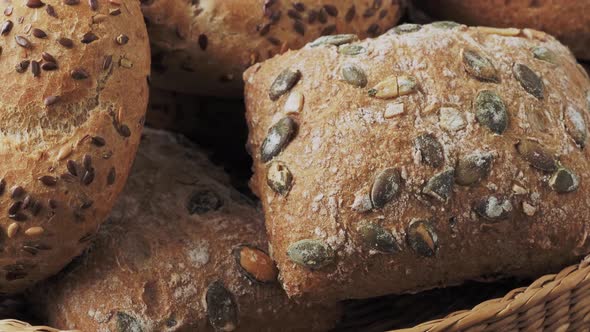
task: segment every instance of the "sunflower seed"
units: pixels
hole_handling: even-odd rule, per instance
[[[268,283],[276,282],[278,275],[278,271],[273,261],[267,253],[256,247],[249,245],[240,245],[232,250],[232,252],[241,272],[249,279],[255,282]]]
[[[274,161],[268,166],[267,173],[267,183],[270,188],[274,191],[283,196],[287,195],[291,189],[293,180],[293,176],[287,166],[282,162],[278,161]]]
[[[567,193],[572,192],[578,189],[579,185],[579,178],[573,171],[569,169],[564,167],[559,167],[549,180],[549,184],[551,188],[555,191],[559,193]]]
[[[500,80],[497,71],[494,66],[490,59],[476,51],[471,49],[463,49],[462,52],[462,59],[464,68],[467,73],[476,78],[482,81],[485,81],[498,83]]]
[[[553,171],[557,170],[558,165],[553,153],[552,153],[546,149],[538,143],[532,140],[524,139],[519,142],[516,146],[517,152],[533,167],[543,171],[553,172]]]
[[[500,96],[496,92],[489,90],[483,90],[478,93],[474,102],[475,114],[478,122],[492,131],[497,134],[502,134],[507,129],[508,123],[508,115],[505,104]]]
[[[438,250],[438,237],[434,229],[433,223],[427,220],[417,219],[413,219],[409,225],[406,234],[406,239],[408,244],[412,249],[413,251],[422,256],[427,257],[431,257],[436,255]]]
[[[477,183],[488,176],[491,170],[493,155],[487,152],[476,152],[471,154],[470,154],[463,157],[458,160],[455,170],[455,182],[460,185],[467,186]]]
[[[276,101],[281,96],[291,90],[297,83],[301,77],[301,71],[297,70],[286,69],[279,74],[270,87],[269,96],[271,100]]]
[[[297,129],[297,124],[291,117],[284,117],[270,128],[267,135],[260,148],[260,154],[262,162],[267,162],[279,154],[290,142],[293,138]]]
[[[567,131],[577,145],[583,148],[587,139],[588,134],[587,131],[586,123],[582,114],[569,105],[565,112],[565,116],[564,118]]]
[[[545,47],[540,46],[532,48],[532,50],[533,56],[537,59],[545,61],[554,64],[557,62],[557,58],[556,54],[552,51],[546,48],[546,47]]]
[[[309,239],[303,239],[288,246],[287,254],[290,260],[301,266],[314,270],[319,269],[328,265],[334,260],[334,253],[330,246],[319,240]]]
[[[401,187],[401,178],[400,171],[395,168],[387,168],[377,174],[371,189],[371,202],[375,208],[383,208],[386,204],[390,202],[399,194]]]
[[[226,332],[233,331],[238,327],[238,306],[232,293],[228,290],[225,287],[220,281],[216,281],[208,286],[205,297],[207,308],[207,314],[209,322],[215,331],[222,331]]]
[[[432,167],[437,168],[443,165],[445,159],[444,154],[443,147],[437,139],[435,135],[430,133],[426,133],[419,136],[414,140],[414,144],[416,148],[420,154],[422,163],[423,163]]]
[[[341,71],[342,77],[344,81],[356,87],[364,88],[367,84],[367,78],[364,70],[359,67],[355,65],[349,64],[344,64]]]
[[[439,111],[439,123],[440,127],[450,132],[457,131],[466,127],[466,123],[460,111],[454,108],[450,107],[441,107]]]
[[[367,247],[368,249],[384,253],[389,253],[391,254],[399,252],[401,249],[397,241],[393,235],[377,224],[364,221],[362,221],[357,228],[358,234],[363,246]]]
[[[454,168],[449,168],[434,175],[427,183],[423,189],[423,193],[428,196],[432,197],[442,202],[447,202],[450,198],[452,194],[453,189],[454,177]]]
[[[309,44],[310,47],[316,47],[322,45],[331,45],[338,46],[350,43],[358,40],[358,36],[354,34],[342,34],[338,35],[332,35],[319,37],[319,38]]]
[[[513,74],[525,91],[532,95],[538,99],[543,99],[544,95],[544,85],[540,77],[535,74],[531,69],[525,65],[521,64],[515,64],[513,67]]]
[[[284,110],[286,114],[296,114],[300,112],[302,110],[304,102],[304,98],[303,94],[297,91],[293,91],[289,96],[286,101],[284,106]]]
[[[504,220],[510,217],[513,211],[513,207],[511,203],[508,199],[494,196],[490,196],[486,198],[475,202],[473,209],[479,216],[487,220],[491,221],[495,221]]]

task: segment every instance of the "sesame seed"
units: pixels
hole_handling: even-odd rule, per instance
[[[301,14],[297,11],[292,9],[289,9],[287,13],[288,17],[292,18],[293,19],[302,19],[302,18]]]
[[[113,16],[117,16],[121,14],[121,10],[118,8],[114,9],[110,9],[109,11],[109,15]]]
[[[293,24],[293,27],[295,31],[299,34],[303,36],[305,35],[305,25],[299,20],[295,20]]]
[[[52,209],[56,209],[57,207],[57,201],[53,199],[49,199],[48,202],[49,207]]]
[[[300,12],[304,12],[305,10],[305,5],[303,3],[299,2],[298,3],[294,3],[293,5],[294,9]]]
[[[11,204],[8,210],[8,214],[10,215],[14,215],[19,212],[21,208],[23,203],[20,201],[16,201]]]
[[[38,61],[34,61],[34,59],[31,63],[31,67],[33,76],[35,77],[39,77],[40,75],[40,66]]]
[[[92,159],[90,155],[86,154],[85,154],[83,158],[83,167],[87,170],[92,170]]]
[[[30,62],[30,60],[24,60],[20,62],[16,65],[16,71],[19,73],[23,73],[28,69]]]
[[[115,38],[116,43],[120,45],[124,45],[128,43],[129,39],[127,35],[123,34],[121,34]]]
[[[46,10],[47,14],[52,17],[56,18],[58,17],[56,12],[55,11],[54,7],[50,5],[47,5]]]
[[[78,170],[77,163],[73,160],[68,160],[66,165],[67,169],[71,175],[76,176],[78,175],[77,168]]]
[[[131,132],[128,126],[123,124],[118,127],[118,131],[121,136],[125,137],[129,137],[131,134]]]
[[[82,183],[85,185],[89,185],[93,182],[94,178],[94,170],[92,169],[86,171],[82,179]]]
[[[44,6],[46,4],[39,0],[27,0],[26,6],[30,8],[39,8]]]
[[[13,12],[13,8],[12,6],[8,6],[4,11],[4,15],[7,16],[11,16],[12,12]]]
[[[107,70],[111,67],[112,61],[112,55],[106,55],[103,60],[102,70]]]
[[[0,178],[0,195],[4,194],[6,186],[6,181],[3,177],[1,180]]]
[[[72,78],[76,80],[83,80],[88,78],[89,76],[89,75],[84,69],[79,68],[72,70],[71,73],[70,72]]]
[[[354,5],[350,7],[345,15],[345,21],[349,23],[353,20],[356,15],[356,9],[355,5]]]
[[[11,193],[11,198],[17,198],[23,195],[25,192],[24,188],[23,188],[20,186],[13,186],[10,191]]]
[[[12,29],[13,25],[13,22],[9,20],[6,21],[1,24],[0,29],[0,33],[1,35],[5,35],[9,33]]]
[[[47,62],[51,62],[55,63],[57,62],[55,58],[50,53],[46,52],[42,52],[42,54],[41,55],[43,60]]]
[[[327,23],[328,17],[327,13],[325,8],[323,8],[319,11],[318,18],[319,22],[323,24]]]
[[[64,4],[71,6],[79,4],[80,1],[78,0],[63,0]]]
[[[20,35],[15,36],[15,38],[18,45],[24,48],[30,49],[32,46],[32,45],[29,40],[25,37]]]
[[[58,43],[64,47],[68,48],[69,49],[73,47],[74,45],[73,41],[71,39],[62,37],[58,39]]]
[[[324,5],[324,7],[323,7],[328,15],[334,17],[338,16],[338,10],[335,6],[331,5]]]
[[[42,30],[37,28],[33,28],[32,33],[34,37],[39,38],[43,38],[47,37],[47,34]]]
[[[96,0],[88,0],[88,4],[89,4],[91,10],[96,11],[98,8],[98,1]]]
[[[42,64],[41,67],[43,70],[48,71],[56,70],[58,67],[56,63],[52,62],[46,62]]]
[[[53,105],[59,101],[59,97],[57,96],[49,96],[45,98],[44,101],[45,106],[49,106]]]
[[[107,176],[107,185],[111,185],[114,184],[116,177],[116,171],[114,167],[111,167]]]
[[[205,51],[208,45],[208,37],[204,34],[200,34],[198,38],[198,43],[201,50]]]
[[[93,136],[91,139],[91,143],[96,146],[99,147],[101,147],[105,145],[106,143],[105,139],[99,136]]]

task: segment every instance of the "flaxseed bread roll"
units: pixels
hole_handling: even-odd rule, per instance
[[[407,292],[460,283],[469,279],[496,279],[502,276],[535,276],[573,262],[590,251],[589,231],[590,195],[587,138],[590,82],[567,48],[550,36],[534,30],[472,28],[447,21],[424,26],[409,24],[398,26],[379,38],[358,42],[342,37],[326,38],[321,46],[312,44],[297,52],[290,52],[250,68],[245,74],[247,115],[250,129],[249,148],[255,160],[251,187],[262,200],[272,251],[285,291],[292,297],[327,301]]]
[[[584,0],[522,0],[500,1],[478,0],[465,1],[461,0],[415,0],[414,5],[428,16],[440,20],[452,20],[471,25],[481,25],[485,26],[527,28],[537,29],[553,35],[570,48],[578,58],[590,60],[590,1]]]
[[[243,93],[242,73],[247,67],[290,49],[297,49],[320,36],[341,33],[353,33],[362,38],[379,34],[396,24],[404,9],[406,0],[297,0],[202,0],[198,1],[176,0],[144,0],[141,5],[147,22],[152,46],[153,68],[152,78],[155,85],[161,88],[182,92],[221,96],[242,97]]]
[[[108,222],[104,224],[89,252],[59,277],[44,285],[32,298],[45,300],[44,312],[53,326],[75,328],[85,331],[275,331],[325,330],[333,326],[339,317],[339,306],[313,306],[291,302],[276,281],[277,270],[267,253],[267,244],[261,216],[249,201],[228,186],[227,176],[210,164],[199,150],[167,133],[147,129],[131,177]]]
[[[3,13],[0,29],[4,84],[1,89],[0,140],[0,208],[3,212],[0,218],[2,237],[0,255],[0,294],[17,292],[57,272],[82,251],[87,241],[110,211],[116,197],[122,189],[139,141],[148,98],[149,48],[147,33],[138,3],[130,0],[116,0],[107,2],[54,1],[28,0],[2,3],[0,9]]]

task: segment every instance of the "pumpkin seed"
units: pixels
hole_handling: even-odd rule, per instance
[[[525,91],[532,95],[538,99],[543,99],[544,95],[544,85],[540,77],[533,71],[525,65],[521,64],[515,64],[513,67],[513,74]]]
[[[380,172],[376,177],[371,190],[371,199],[372,203],[375,208],[381,208],[383,207],[399,194],[401,186],[401,176],[399,170],[395,168],[389,168]]]
[[[558,166],[557,161],[552,153],[546,149],[540,144],[536,142],[531,140],[526,139],[520,141],[516,146],[518,153],[528,162],[535,168],[544,171],[552,172],[556,170]]]
[[[285,69],[279,74],[272,84],[270,88],[269,96],[271,100],[276,101],[284,94],[291,90],[297,83],[301,77],[301,72],[298,70]]]
[[[284,117],[270,128],[266,137],[261,146],[260,153],[262,162],[267,162],[279,154],[290,142],[293,138],[297,129],[297,124],[291,117]]]
[[[345,44],[338,47],[338,53],[346,55],[353,56],[361,54],[366,52],[366,50],[363,46],[352,44]]]
[[[207,314],[209,322],[216,331],[221,331],[225,332],[230,331],[234,331],[238,325],[238,308],[234,297],[232,293],[224,287],[224,286],[220,281],[216,281],[208,286],[205,298],[207,307]]]
[[[273,261],[267,253],[256,247],[249,245],[240,245],[233,249],[233,255],[242,273],[249,279],[256,282],[267,283],[275,282],[277,280],[278,272],[276,267]]]
[[[552,51],[545,47],[539,46],[532,48],[532,52],[534,57],[537,59],[545,61],[554,64],[556,63],[557,58],[556,54]]]
[[[565,114],[565,122],[566,128],[569,134],[572,138],[576,144],[583,148],[587,139],[587,129],[586,124],[584,118],[580,112],[571,107],[567,107]]]
[[[496,221],[503,220],[509,218],[512,213],[513,208],[511,202],[507,199],[503,198],[499,198],[495,196],[490,196],[486,198],[478,201],[474,205],[474,211],[480,216],[485,219],[492,221]]]
[[[450,107],[441,107],[439,111],[439,123],[442,128],[448,131],[457,131],[466,127],[466,123],[460,111],[454,108]]]
[[[217,193],[207,189],[203,189],[201,190],[197,190],[192,192],[189,197],[186,204],[187,209],[189,214],[198,214],[198,215],[207,213],[207,212],[219,210],[222,206],[223,202]]]
[[[423,163],[432,167],[437,168],[443,165],[445,159],[444,154],[443,147],[437,139],[435,135],[430,133],[419,135],[414,142],[416,149],[420,152],[422,164]]]
[[[406,233],[407,235],[406,239],[408,244],[412,249],[413,251],[422,256],[427,257],[435,256],[438,250],[438,237],[434,229],[433,223],[427,220],[417,219],[413,219],[410,223]]]
[[[477,183],[488,176],[491,170],[493,155],[487,152],[475,152],[460,158],[457,163],[455,170],[455,182],[460,185],[467,186]]]
[[[309,239],[304,239],[290,245],[287,250],[287,254],[290,259],[297,264],[313,270],[319,269],[328,265],[334,260],[334,253],[330,246],[319,240]]]
[[[116,312],[116,326],[117,332],[142,332],[144,331],[141,325],[137,319],[123,312]]]
[[[431,26],[436,28],[443,29],[453,29],[460,26],[460,24],[452,21],[439,21],[431,23]]]
[[[470,49],[463,49],[462,52],[462,59],[465,71],[472,76],[482,81],[485,81],[498,83],[500,80],[498,73],[491,60],[480,53],[474,50]]]
[[[359,67],[355,65],[349,64],[343,65],[341,73],[343,80],[353,86],[362,88],[367,85],[367,78],[364,70]]]
[[[392,234],[377,224],[363,221],[359,225],[357,228],[358,233],[363,245],[369,249],[384,253],[396,253],[400,251],[400,247],[395,238]]]
[[[283,196],[287,195],[292,187],[293,177],[291,172],[283,162],[277,161],[273,161],[269,166],[267,170],[267,183],[270,188],[274,191]]]
[[[559,193],[567,193],[572,192],[578,189],[579,185],[579,179],[577,175],[571,170],[567,168],[563,167],[559,167],[555,173],[551,177],[549,181],[550,187],[555,191]]]
[[[392,32],[399,35],[418,31],[423,27],[419,24],[405,23],[392,28]]]
[[[423,193],[438,200],[442,202],[447,202],[452,194],[454,179],[454,168],[449,168],[434,175],[427,183],[423,189]]]
[[[314,41],[310,43],[310,47],[316,47],[322,45],[331,45],[338,46],[350,43],[354,41],[358,40],[358,36],[354,34],[342,34],[338,35],[333,35],[323,36],[318,38]]]
[[[496,134],[502,134],[507,129],[508,123],[508,115],[505,104],[501,98],[496,92],[489,90],[482,90],[477,94],[474,104],[476,117],[479,122]]]

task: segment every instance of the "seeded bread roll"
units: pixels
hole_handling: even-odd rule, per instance
[[[510,27],[538,29],[553,35],[570,48],[578,58],[590,60],[590,1],[584,0],[563,0],[559,1],[547,0],[522,0],[500,1],[478,0],[473,1],[453,0],[417,0],[413,3],[427,15],[435,19],[448,19],[467,24],[500,27]]]
[[[356,33],[359,37],[376,36],[396,24],[405,7],[405,0],[298,0],[203,0],[197,1],[175,0],[145,0],[142,5],[152,45],[153,65],[152,81],[160,88],[182,92],[219,96],[242,97],[243,91],[242,72],[252,64],[272,57],[289,49],[297,49],[320,36],[338,33]]]
[[[16,292],[59,271],[86,246],[86,242],[107,215],[123,186],[138,144],[147,102],[147,76],[149,72],[149,45],[138,2],[128,0],[99,3],[94,0],[88,2],[27,0],[13,3],[4,3],[0,8],[5,13],[0,28],[5,83],[1,95],[3,110],[0,123],[1,166],[0,179],[0,205],[3,212],[0,223],[4,237],[0,254],[0,293]]]
[[[276,281],[277,273],[275,265],[266,253],[267,247],[261,215],[245,198],[228,186],[227,176],[210,164],[202,153],[184,141],[178,141],[167,133],[147,129],[129,181],[108,222],[102,228],[91,250],[59,278],[47,284],[32,298],[47,301],[44,310],[51,324],[60,327],[73,327],[86,331],[228,331],[325,330],[334,325],[339,316],[339,306],[312,306],[290,302]]]
[[[315,47],[312,43],[298,52],[290,52],[253,67],[245,73],[247,116],[250,129],[249,148],[255,160],[252,188],[262,201],[274,259],[277,263],[284,288],[290,296],[329,301],[406,292],[460,283],[469,279],[494,279],[507,275],[523,277],[539,275],[576,261],[589,251],[590,191],[587,140],[589,81],[566,47],[542,32],[516,29],[470,28],[450,22],[440,22],[425,26],[407,24],[395,28],[381,37],[361,42],[346,43],[344,38],[334,37]]]

